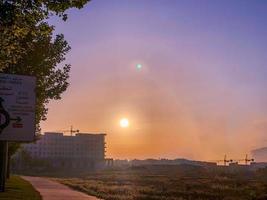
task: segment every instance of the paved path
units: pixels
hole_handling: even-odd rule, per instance
[[[68,187],[54,181],[52,181],[46,178],[36,177],[30,177],[22,176],[22,178],[30,182],[34,187],[37,191],[39,191],[44,200],[100,200],[95,197],[86,195],[86,194],[76,191],[73,190]]]

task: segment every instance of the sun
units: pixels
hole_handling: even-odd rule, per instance
[[[126,118],[122,118],[120,121],[120,126],[123,128],[127,128],[129,125],[129,120]]]

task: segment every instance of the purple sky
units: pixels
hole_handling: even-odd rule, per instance
[[[69,12],[69,18],[67,22],[56,19],[50,20],[56,27],[56,32],[64,34],[72,49],[67,58],[67,62],[72,64],[72,68],[70,81],[71,85],[61,101],[56,101],[49,104],[48,120],[41,124],[44,131],[66,130],[72,125],[84,132],[107,132],[107,155],[114,158],[183,157],[198,159],[213,159],[222,158],[225,153],[233,157],[242,157],[252,149],[267,145],[267,65],[267,2],[263,0],[248,1],[186,0],[94,0],[81,10],[74,9]],[[123,129],[118,126],[118,120],[126,116],[130,122],[130,127]],[[135,67],[138,62],[144,67],[137,71]]]

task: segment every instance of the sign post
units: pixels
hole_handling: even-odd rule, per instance
[[[34,140],[35,134],[35,106],[36,96],[35,91],[36,83],[36,79],[35,77],[19,75],[7,74],[0,73],[0,192],[3,192],[5,189],[5,184],[7,168],[8,150],[8,141],[23,142],[29,142]]]
[[[7,168],[8,149],[8,142],[6,141],[0,141],[0,157],[1,155],[0,164],[0,192],[4,192],[5,188],[5,184]]]

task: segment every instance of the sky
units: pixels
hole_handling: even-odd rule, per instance
[[[263,0],[250,1],[242,0],[229,1],[207,0],[94,0],[81,10],[71,9],[66,22],[55,18],[50,19],[50,23],[55,25],[55,32],[64,34],[72,49],[68,55],[66,62],[72,65],[69,89],[62,95],[62,100],[49,102],[48,119],[42,123],[42,131],[59,131],[69,129],[71,125],[83,132],[107,132],[107,157],[124,159],[143,158],[185,158],[203,160],[222,159],[225,153],[232,158],[242,158],[253,149],[267,146],[267,64],[267,2]],[[122,118],[129,118],[129,128],[121,128],[118,121]],[[143,65],[140,70],[136,68],[137,63]]]

